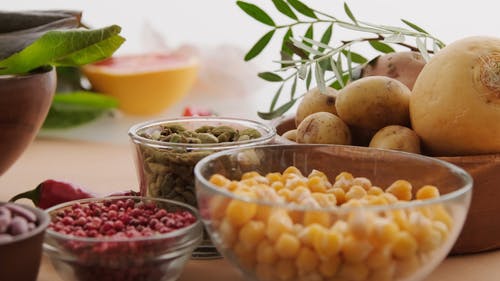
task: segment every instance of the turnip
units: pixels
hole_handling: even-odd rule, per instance
[[[410,112],[412,127],[422,139],[424,146],[431,154],[443,156],[495,153],[500,152],[500,38],[482,37],[477,36],[463,39],[450,44],[435,55],[425,66],[416,81],[410,100]]]

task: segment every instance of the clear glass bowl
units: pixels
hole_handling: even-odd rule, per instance
[[[48,228],[46,232],[43,248],[45,253],[49,256],[54,267],[63,280],[93,281],[98,280],[114,280],[118,281],[133,280],[149,280],[172,281],[177,280],[185,264],[189,259],[194,248],[201,242],[203,229],[201,222],[198,218],[194,224],[163,234],[158,234],[147,237],[125,238],[95,238],[79,237],[60,233]],[[132,199],[137,203],[153,203],[158,207],[170,212],[179,211],[187,211],[199,218],[197,211],[190,206],[169,200],[154,198],[126,196],[122,197],[95,198],[73,201],[55,206],[47,210],[52,218],[57,212],[70,208],[77,203],[82,205],[105,200],[123,200]]]
[[[200,213],[206,228],[218,250],[250,280],[358,280],[423,280],[447,255],[461,231],[470,203],[472,192],[472,180],[469,174],[460,168],[444,161],[419,155],[395,151],[349,146],[325,145],[271,145],[225,151],[213,154],[201,160],[195,168],[197,196]],[[397,180],[408,180],[412,185],[413,199],[418,188],[425,185],[434,185],[439,188],[440,197],[426,200],[415,200],[402,203],[358,206],[351,204],[322,208],[314,204],[306,205],[292,204],[277,200],[244,198],[209,182],[212,175],[220,174],[231,180],[239,180],[245,172],[255,171],[264,176],[268,173],[281,172],[293,165],[307,176],[315,169],[324,172],[333,185],[338,174],[349,171],[354,177],[364,177],[369,179],[373,185],[384,189]]]
[[[254,121],[234,118],[216,117],[187,117],[183,118],[156,120],[138,124],[130,128],[129,135],[134,146],[135,154],[135,161],[142,195],[173,200],[186,203],[196,207],[196,198],[194,184],[194,167],[199,160],[215,152],[235,148],[240,148],[270,143],[274,138],[276,133],[274,127]],[[152,135],[161,130],[162,125],[180,125],[189,130],[195,130],[203,126],[228,126],[240,131],[247,129],[255,129],[261,134],[260,138],[230,142],[198,144],[165,142],[145,137],[145,135]],[[207,235],[201,245],[194,251],[193,258],[207,258],[220,257]]]

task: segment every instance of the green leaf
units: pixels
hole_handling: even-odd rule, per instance
[[[303,59],[308,59],[308,55],[305,51],[298,47],[294,45],[293,41],[292,43],[293,38],[290,38],[290,40],[286,42],[287,47],[291,50],[292,50],[293,53],[297,55]]]
[[[20,52],[0,61],[0,74],[14,74],[25,73],[44,65],[69,66],[74,66],[81,65],[104,59],[112,55],[125,40],[125,39],[118,35],[122,29],[118,25],[114,25],[103,28],[92,30],[73,29],[71,30],[56,30],[47,32],[37,40],[25,48]]]
[[[106,112],[117,107],[118,103],[116,99],[105,95],[84,91],[75,92],[55,95],[48,114],[44,122],[43,127],[45,129],[59,129],[68,128],[84,124],[92,121],[99,117]]]
[[[340,87],[335,89],[338,89],[343,88],[345,84],[344,84],[341,73],[341,68],[339,71],[339,67],[333,57],[330,57],[330,62],[332,70],[333,71],[336,78],[336,81],[339,86]]]
[[[387,44],[384,43],[380,41],[369,41],[369,44],[376,50],[383,53],[388,53],[395,52],[395,51],[392,47]]]
[[[292,100],[295,96],[297,83],[298,77],[298,75],[295,75],[293,83],[291,87],[290,96],[290,97]]]
[[[259,54],[267,45],[271,39],[275,32],[275,30],[271,30],[259,39],[257,42],[250,50],[245,56],[243,60],[248,61],[250,60]]]
[[[291,55],[293,54],[293,50],[289,48],[289,44],[286,43],[289,42],[290,42],[290,38],[293,38],[293,33],[292,28],[288,28],[288,29],[283,38],[282,43],[281,49],[282,51],[287,53]]]
[[[401,21],[413,29],[417,31],[422,33],[429,34],[429,33],[420,27],[413,23],[407,20],[403,19],[401,19]]]
[[[306,38],[313,39],[314,33],[314,31],[313,24],[311,24],[306,31],[305,35],[304,33],[304,38]],[[312,44],[304,40],[301,42],[308,46],[312,46]]]
[[[321,93],[326,93],[326,89],[324,77],[324,71],[321,67],[321,65],[318,61],[315,65],[315,78],[317,86]]]
[[[280,76],[272,72],[260,72],[262,73],[258,73],[258,76],[263,79],[270,82],[278,82],[283,81],[283,78]]]
[[[349,75],[347,73],[342,76],[342,82],[338,79],[329,86],[333,88],[337,90],[338,90],[342,89],[349,79]]]
[[[297,100],[298,99],[293,99],[288,102],[284,104],[278,108],[276,110],[264,113],[265,112],[259,112],[257,113],[259,117],[265,120],[270,120],[283,115],[285,113],[294,105]]]
[[[306,89],[309,90],[312,79],[312,67],[310,68],[309,69],[306,80]]]
[[[275,26],[275,24],[271,17],[264,11],[256,5],[242,1],[236,1],[237,5],[246,13],[250,16],[258,21],[267,25],[274,26]]]
[[[333,28],[333,24],[331,24],[325,31],[322,36],[320,42],[324,44],[328,45],[331,39]],[[326,49],[324,47],[320,47],[319,46],[318,51],[322,52]]]
[[[305,4],[299,0],[287,0],[288,3],[296,10],[300,13],[311,18],[313,18],[317,19],[317,17],[312,9]]]
[[[293,11],[284,0],[272,0],[273,2],[273,3],[277,9],[279,11],[283,14],[295,20],[298,20],[298,18]]]
[[[344,10],[347,16],[357,25],[358,23],[356,19],[350,9],[346,2],[344,2]]]
[[[277,101],[279,98],[281,94],[284,84],[281,84],[281,85],[275,94],[272,100],[270,107],[270,111],[273,111],[277,102]]]
[[[362,64],[368,61],[366,58],[359,54],[351,51],[346,50],[342,50],[342,54],[346,56],[347,59],[349,57],[351,61],[355,63]]]

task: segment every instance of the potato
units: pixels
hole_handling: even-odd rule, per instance
[[[282,134],[282,137],[286,139],[291,141],[296,142],[297,136],[297,129],[293,129],[293,130],[286,131],[286,132]]]
[[[351,135],[348,127],[340,118],[333,114],[328,112],[316,112],[306,117],[299,125],[297,129],[297,137],[296,139],[298,143],[334,144],[342,144],[347,145],[351,143]]]
[[[385,76],[393,78],[403,83],[411,90],[419,74],[425,65],[427,63],[419,52],[409,51],[403,52],[395,52],[382,55],[377,57],[364,65],[361,71],[361,77],[376,76]]]
[[[335,101],[337,93],[337,90],[336,90],[327,86],[325,94],[321,93],[318,88],[313,88],[308,91],[304,96],[298,106],[296,113],[295,122],[297,127],[303,119],[309,115],[316,112],[329,112],[336,115]]]
[[[388,149],[403,151],[421,154],[420,145],[420,140],[416,132],[406,127],[397,125],[390,125],[381,129],[374,135],[369,144],[369,147]]]
[[[402,83],[392,78],[383,76],[372,76],[359,79],[347,85],[342,89],[338,93],[335,104],[338,116],[349,125],[365,129],[378,130],[389,125],[402,125],[404,126],[409,124],[409,102],[411,91]]]

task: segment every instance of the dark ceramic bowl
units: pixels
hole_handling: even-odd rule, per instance
[[[0,242],[0,280],[19,281],[36,280],[40,265],[42,253],[42,247],[45,231],[50,221],[49,215],[42,210],[37,208],[19,204],[15,204],[29,210],[35,214],[38,222],[36,228],[26,233],[15,236],[13,240],[4,243]],[[6,203],[0,202],[0,206]]]
[[[4,173],[18,158],[33,140],[42,125],[50,107],[56,88],[56,77],[55,68],[51,67],[45,67],[31,73],[22,75],[0,75],[0,156],[0,175]]]

